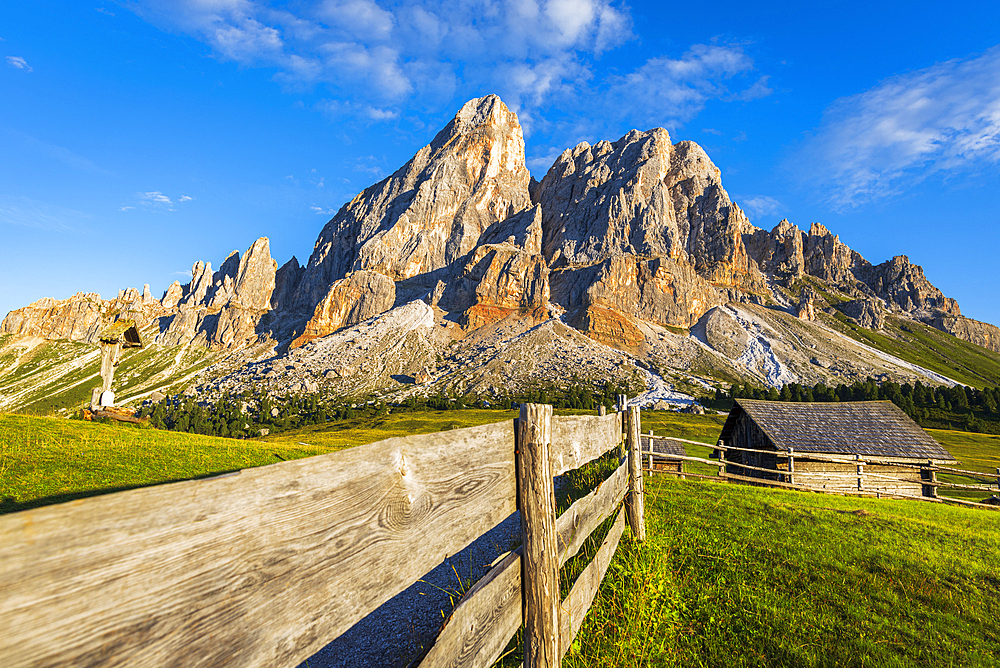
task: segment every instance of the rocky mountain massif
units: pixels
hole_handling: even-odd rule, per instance
[[[196,376],[203,392],[237,389],[264,379],[277,391],[412,391],[417,377],[431,388],[481,392],[545,379],[565,380],[568,359],[581,378],[604,379],[609,373],[648,380],[665,376],[702,385],[714,379],[749,379],[763,383],[849,379],[869,375],[949,381],[845,336],[835,319],[878,331],[889,317],[922,323],[1000,353],[1000,328],[962,317],[957,302],[942,295],[904,255],[874,266],[819,223],[804,231],[784,220],[769,231],[755,227],[722,187],[721,173],[700,146],[687,140],[674,144],[665,130],[632,131],[614,142],[583,143],[562,153],[539,183],[526,170],[524,141],[517,116],[495,95],[468,101],[451,122],[398,171],[358,194],[324,226],[305,267],[293,258],[278,268],[263,237],[242,254],[234,251],[215,272],[209,262],[195,262],[189,284],[173,283],[160,300],[129,288],[110,301],[82,292],[67,300],[43,299],[7,315],[0,329],[5,346],[55,339],[93,343],[101,326],[122,316],[136,319],[149,341],[158,347],[193,347],[209,351],[221,362]]]

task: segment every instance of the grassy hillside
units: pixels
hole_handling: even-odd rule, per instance
[[[100,351],[97,345],[65,341],[46,341],[28,345],[23,341],[15,342],[8,336],[0,340],[0,409],[12,410],[31,415],[48,415],[70,412],[90,401],[92,388],[100,385]],[[143,349],[130,349],[123,351],[120,365],[115,372],[114,388],[120,403],[154,388],[176,392],[184,389],[184,379],[210,365],[219,356],[205,349],[196,347],[165,347],[150,345]]]
[[[839,311],[834,317],[821,313],[822,320],[858,341],[930,370],[940,373],[966,385],[977,388],[1000,385],[1000,355],[929,326],[894,316],[888,316],[883,330],[875,331],[860,327]]]
[[[695,481],[680,481],[658,476],[647,480],[647,542],[633,545],[626,534],[565,666],[723,666],[995,666],[1000,660],[1000,534],[997,513],[909,501],[856,499]]]
[[[203,476],[327,452],[326,448],[287,443],[268,443],[211,437],[118,425],[107,425],[59,418],[0,415],[0,512],[10,512],[96,494]]]

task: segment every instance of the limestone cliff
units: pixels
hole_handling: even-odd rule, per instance
[[[397,282],[445,268],[475,248],[484,230],[530,206],[522,129],[515,114],[495,95],[469,101],[439,134],[393,175],[361,192],[329,221],[320,234],[295,295],[294,307],[311,313],[333,282],[354,271],[375,270]]]

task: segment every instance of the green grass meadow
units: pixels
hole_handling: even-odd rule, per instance
[[[1000,513],[912,501],[860,499],[654,476],[646,484],[647,543],[636,544],[627,531],[564,666],[1000,666]],[[596,539],[587,547],[591,554],[596,551]]]
[[[635,544],[627,530],[564,666],[1000,666],[1000,512],[912,501],[857,498],[769,489],[658,475],[646,479],[647,543]],[[333,451],[394,436],[432,432],[512,419],[515,411],[460,410],[399,413],[304,428],[261,440],[235,440],[120,425],[0,414],[0,512],[11,512],[111,491],[209,475]],[[643,412],[643,431],[706,443],[688,448],[690,454],[706,456],[717,438],[725,416]],[[1000,465],[1000,438],[970,433],[933,432],[967,469],[989,471]],[[561,510],[599,482],[617,463],[612,456],[570,475],[570,489],[557,501]],[[610,518],[563,569],[563,595],[593,556],[611,523]],[[519,650],[514,642],[500,665],[517,665]]]

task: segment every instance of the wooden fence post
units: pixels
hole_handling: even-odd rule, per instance
[[[861,462],[861,458],[860,454],[855,454],[856,467],[857,479],[857,489],[862,491],[863,487],[863,465]]]
[[[718,443],[719,449],[719,469],[718,474],[720,478],[724,477],[725,473],[726,463],[726,452],[724,444],[724,441],[720,440]]]
[[[555,526],[556,522],[553,479],[549,455],[550,446],[552,406],[540,404],[522,404],[517,427],[516,457],[518,506],[520,513],[523,545],[522,568],[522,589],[524,636],[524,668],[556,668],[560,665],[559,622],[558,610],[560,601],[559,556],[557,549]]]
[[[789,484],[794,484],[794,448],[790,447],[789,446],[788,464],[788,480],[787,480]]]
[[[645,542],[646,536],[644,516],[644,481],[641,468],[640,433],[640,410],[638,406],[633,406],[628,411],[628,424],[627,437],[630,489],[627,507],[628,521],[634,537],[640,542]]]
[[[605,416],[606,414],[606,407],[602,404],[598,406],[598,416]]]
[[[627,433],[627,417],[625,414],[627,410],[627,396],[623,394],[618,396],[617,410],[621,417],[621,423],[623,430],[623,435]],[[627,457],[626,448],[626,440],[624,437],[619,448],[619,457],[621,463]]]

